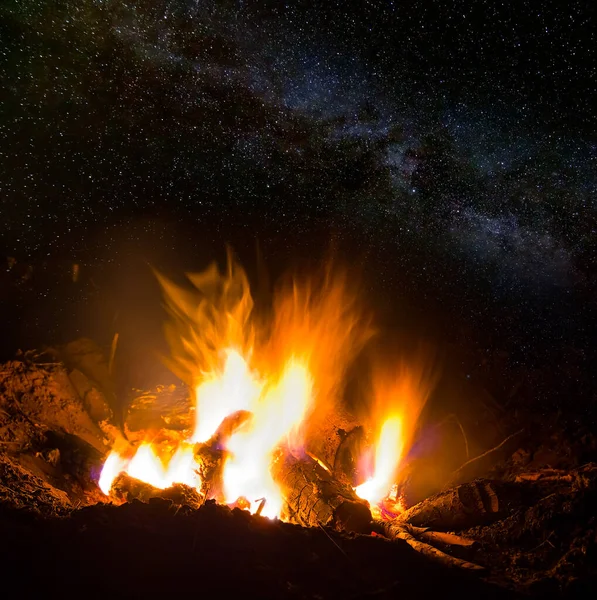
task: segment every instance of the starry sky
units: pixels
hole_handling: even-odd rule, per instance
[[[502,2],[490,0],[432,1],[364,0],[353,9],[345,2],[188,0],[6,0],[1,8],[2,117],[0,121],[0,194],[4,227],[0,240],[1,252],[22,262],[57,264],[78,261],[86,268],[126,264],[132,255],[158,263],[166,257],[178,267],[200,264],[230,241],[240,253],[257,239],[273,263],[284,264],[294,256],[314,258],[332,238],[345,255],[364,262],[373,289],[412,303],[449,304],[462,316],[504,331],[504,322],[517,321],[514,337],[523,329],[556,341],[589,338],[597,225],[597,41],[594,3],[587,0]],[[50,284],[42,285],[41,298],[50,295]]]

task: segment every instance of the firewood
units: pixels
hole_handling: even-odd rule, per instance
[[[571,484],[572,487],[576,486],[581,488],[591,484],[595,479],[597,475],[597,465],[593,463],[588,463],[577,468],[569,470],[547,468],[525,473],[518,474],[515,478],[515,482],[520,483],[534,482],[543,483],[560,483]]]
[[[68,514],[72,510],[73,506],[67,494],[62,490],[53,486],[36,474],[19,464],[18,459],[0,452],[0,509],[7,507],[18,509],[22,509],[47,516]]]
[[[573,481],[574,477],[572,474],[563,472],[554,474],[555,473],[548,474],[541,472],[533,472],[531,473],[523,473],[516,476],[515,480],[517,483],[526,482],[535,482],[539,481],[544,482],[562,482],[569,483]]]
[[[452,533],[435,531],[430,529],[429,527],[419,527],[408,524],[408,531],[415,537],[420,540],[425,541],[433,545],[456,546],[466,548],[472,548],[476,547],[480,544],[475,540]]]
[[[197,491],[187,485],[181,484],[175,484],[169,488],[163,490],[141,481],[134,478],[125,473],[121,473],[115,480],[110,491],[110,496],[114,499],[120,502],[130,502],[134,500],[138,500],[146,503],[155,498],[160,498],[169,500],[178,505],[187,505],[193,508],[199,508],[203,503],[203,499]]]
[[[283,517],[292,522],[307,526],[328,526],[340,531],[349,531],[369,534],[372,517],[368,504],[356,496],[352,488],[335,479],[329,472],[309,457],[297,458],[288,455],[276,465],[274,479],[282,486],[285,504]]]
[[[499,483],[487,481],[475,481],[439,493],[415,505],[400,515],[399,519],[412,525],[424,527],[431,527],[438,530],[458,530],[489,522],[501,516],[501,505],[497,490]]]
[[[252,419],[252,413],[244,410],[239,410],[226,417],[222,422],[212,437],[206,444],[210,446],[218,448],[224,446],[233,434]]]
[[[194,458],[197,465],[197,471],[202,483],[202,493],[208,498],[223,501],[222,487],[223,483],[222,478],[225,455],[225,451],[209,443],[207,444],[196,444],[194,451]]]
[[[13,451],[23,451],[43,444],[45,432],[65,433],[76,436],[103,454],[106,450],[104,434],[90,416],[68,376],[66,369],[61,365],[42,366],[18,361],[11,361],[0,366],[0,441],[10,443]]]
[[[240,410],[226,417],[212,437],[205,443],[196,444],[194,449],[195,461],[197,465],[197,470],[202,482],[202,493],[208,498],[223,501],[222,484],[223,468],[226,456],[225,445],[228,439],[253,417],[250,412]]]
[[[357,425],[349,431],[341,429],[337,429],[337,437],[339,442],[334,454],[334,460],[332,470],[335,477],[344,483],[349,485],[353,485],[356,478],[357,470],[357,459],[362,455],[366,442],[366,433],[363,426]]]
[[[435,561],[440,563],[448,567],[462,569],[480,574],[484,573],[486,570],[483,566],[454,557],[426,543],[416,539],[412,534],[409,526],[401,522],[389,521],[375,521],[375,530],[390,539],[401,539],[405,541],[415,550]]]
[[[416,537],[421,540],[429,543],[435,546],[439,545],[448,546],[454,546],[466,548],[475,548],[480,544],[475,540],[451,533],[445,532],[432,531],[427,528],[419,528],[414,526],[410,526],[412,531],[416,532]]]
[[[359,421],[351,414],[341,407],[337,407],[332,418],[316,421],[310,424],[306,434],[307,441],[306,445],[308,450],[329,470],[333,473],[335,477],[348,485],[352,485],[356,466],[354,462],[359,455],[365,440],[365,432]]]

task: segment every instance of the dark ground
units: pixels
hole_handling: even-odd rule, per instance
[[[78,511],[66,519],[37,522],[29,516],[4,513],[2,520],[3,540],[0,558],[6,585],[11,584],[26,596],[54,593],[64,598],[161,598],[171,596],[235,597],[269,599],[335,598],[349,599],[413,597],[436,598],[441,595],[469,598],[515,598],[511,594],[477,580],[436,567],[401,542],[390,542],[366,536],[344,537],[332,532],[303,528],[248,515],[241,511],[208,505],[196,512],[157,500],[148,504],[136,502],[118,507],[98,505]]]

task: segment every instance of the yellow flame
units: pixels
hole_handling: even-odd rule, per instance
[[[201,483],[194,461],[193,448],[189,445],[181,445],[172,456],[166,465],[163,464],[152,445],[148,443],[144,443],[139,446],[134,454],[130,459],[126,459],[117,452],[111,452],[104,465],[99,481],[99,488],[108,495],[115,479],[123,472],[134,478],[147,483],[158,489],[165,489],[178,482],[198,489]]]
[[[354,489],[358,496],[367,500],[371,504],[375,504],[382,500],[390,491],[398,464],[403,452],[402,421],[398,415],[386,420],[382,425],[375,450],[374,465],[374,476]]]
[[[355,493],[360,497],[367,500],[374,508],[388,498],[399,476],[401,464],[406,450],[410,447],[420,413],[428,398],[435,380],[430,369],[429,357],[421,357],[409,364],[401,364],[392,372],[378,370],[374,372],[373,391],[373,403],[365,417],[370,430],[374,433],[373,456],[373,469],[366,481],[355,488]],[[368,457],[365,453],[361,458],[361,464],[365,463]]]
[[[200,489],[201,483],[194,457],[193,446],[186,444],[182,444],[175,452],[169,462],[165,471],[164,483],[164,487],[170,487],[173,483],[185,484],[193,488]]]
[[[231,437],[227,447],[231,454],[225,465],[223,477],[226,502],[232,503],[242,496],[250,503],[252,510],[256,509],[260,498],[265,498],[266,502],[261,514],[270,517],[278,516],[282,508],[283,499],[280,491],[271,474],[271,465],[276,448],[283,442],[294,449],[301,444],[300,424],[307,413],[312,400],[312,383],[305,366],[292,359],[289,363],[278,384],[266,391],[253,408],[254,416],[250,430],[239,432]]]
[[[127,467],[127,473],[132,477],[148,483],[154,487],[161,489],[165,488],[164,482],[165,478],[165,469],[155,452],[150,444],[146,443],[140,446]]]
[[[119,453],[115,451],[111,451],[103,466],[98,483],[99,487],[105,495],[108,495],[111,489],[113,483],[117,476],[125,470],[128,462],[125,458],[121,457]]]
[[[240,410],[250,411],[256,404],[264,386],[250,370],[248,364],[237,350],[226,349],[225,354],[225,364],[222,372],[206,374],[204,381],[197,385],[195,392],[196,399],[195,430],[193,436],[193,442],[207,442],[226,417]]]

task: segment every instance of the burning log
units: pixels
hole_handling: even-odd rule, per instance
[[[280,463],[274,477],[282,486],[285,503],[285,519],[304,526],[328,526],[340,531],[350,531],[360,533],[370,533],[372,517],[368,504],[357,497],[352,489],[335,478],[317,462],[311,459],[298,459],[287,455]]]
[[[227,442],[233,434],[250,421],[252,414],[248,411],[239,410],[224,419],[212,437],[207,442],[196,445],[194,452],[197,469],[202,482],[202,492],[209,498],[223,499],[222,488],[222,476],[226,453],[224,449]]]
[[[344,483],[351,485],[354,484],[355,475],[357,472],[357,466],[356,461],[362,454],[366,441],[366,433],[363,426],[357,425],[349,431],[338,429],[337,434],[339,442],[334,454],[333,470],[334,476]]]
[[[199,444],[195,447],[194,454],[195,462],[197,465],[197,471],[201,479],[202,485],[202,492],[209,498],[220,498],[222,493],[222,476],[224,463],[225,451],[214,446],[209,444]]]
[[[232,436],[235,433],[251,420],[253,414],[249,411],[243,410],[239,410],[226,417],[222,422],[208,443],[210,445],[217,447],[223,446]]]
[[[309,451],[323,464],[325,468],[333,472],[335,477],[344,483],[352,486],[356,466],[354,462],[359,455],[365,443],[365,431],[362,425],[344,409],[337,407],[332,418],[323,420],[311,425],[307,435]]]
[[[113,483],[110,495],[116,500],[122,502],[130,502],[134,500],[138,500],[146,503],[155,498],[159,498],[170,500],[175,504],[180,505],[187,505],[197,510],[203,503],[203,499],[199,493],[194,489],[184,484],[176,484],[164,490],[155,487],[149,484],[136,479],[122,472]]]

